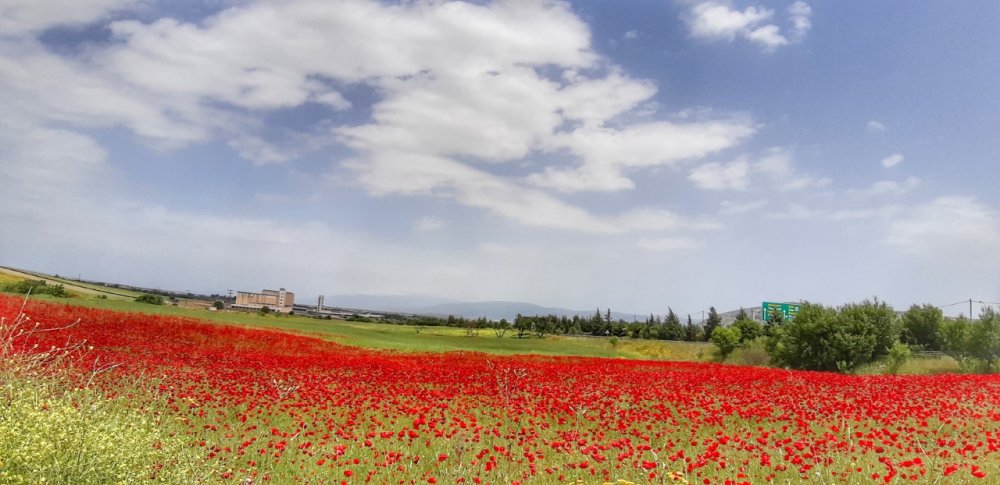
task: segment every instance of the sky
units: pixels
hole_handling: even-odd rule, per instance
[[[286,287],[307,304],[319,294],[411,295],[462,301],[508,300],[579,309],[598,307],[643,314],[759,306],[762,301],[812,301],[834,306],[877,296],[901,310],[916,302],[943,305],[969,299],[1000,302],[1000,44],[995,39],[999,2],[659,0],[565,2],[522,0],[488,2],[313,0],[278,1],[0,0],[0,264],[98,280],[206,293]]]

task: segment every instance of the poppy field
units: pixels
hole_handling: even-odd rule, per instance
[[[84,350],[67,361],[79,371],[73,385],[91,387],[149,421],[165,440],[180,444],[187,461],[194,455],[205,482],[242,484],[263,483],[691,483],[989,483],[1000,478],[1000,377],[987,375],[857,376],[711,364],[567,357],[499,356],[462,352],[414,354],[349,347],[303,335],[208,323],[188,318],[116,312],[29,301],[22,311],[32,319],[24,338],[11,339],[8,352],[25,355],[78,342]],[[0,295],[0,312],[8,328],[22,310],[22,299]],[[135,480],[159,478],[181,458],[167,453]],[[0,454],[0,473],[13,460]]]

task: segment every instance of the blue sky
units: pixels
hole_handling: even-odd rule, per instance
[[[945,304],[965,299],[1000,301],[1000,192],[996,191],[1000,157],[1000,46],[991,34],[1000,17],[1000,5],[993,1],[931,2],[679,0],[619,2],[484,2],[244,1],[162,2],[135,0],[53,1],[0,1],[0,173],[6,182],[0,197],[0,264],[97,279],[204,292],[285,286],[307,300],[319,294],[423,295],[458,300],[514,300],[581,309],[599,307],[642,314],[758,305],[761,301],[810,300],[836,305],[877,295],[901,309],[913,303]]]

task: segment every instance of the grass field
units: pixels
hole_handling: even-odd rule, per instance
[[[23,279],[29,279],[42,280],[51,285],[62,284],[69,292],[75,296],[79,296],[94,297],[99,295],[103,295],[110,299],[119,299],[130,300],[138,297],[142,293],[118,288],[111,288],[49,275],[23,270],[17,270],[9,268],[0,267],[0,284],[11,282]]]
[[[407,352],[444,352],[467,351],[501,355],[528,354],[690,361],[710,361],[713,346],[706,343],[699,343],[561,336],[551,335],[541,339],[533,337],[518,339],[510,332],[503,338],[497,338],[490,329],[482,329],[477,336],[469,336],[464,329],[445,327],[424,327],[419,329],[413,326],[378,323],[349,322],[338,320],[324,320],[301,316],[261,315],[253,313],[192,309],[167,305],[161,306],[144,304],[122,299],[72,298],[56,298],[43,295],[32,299],[85,307],[128,312],[178,316],[252,328],[271,328],[307,334],[351,346]]]

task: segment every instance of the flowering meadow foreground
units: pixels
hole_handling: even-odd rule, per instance
[[[41,475],[61,474],[63,483],[132,483],[151,478],[168,482],[253,483],[623,483],[782,483],[806,481],[821,483],[963,483],[1000,481],[1000,377],[975,375],[909,376],[853,376],[707,364],[577,358],[505,357],[466,353],[406,354],[346,347],[306,336],[220,325],[175,317],[129,314],[29,301],[19,328],[36,329],[20,337],[8,336],[4,367],[20,361],[11,356],[36,355],[54,347],[75,349],[66,362],[77,370],[57,376],[5,369],[0,406],[0,481],[36,483]],[[0,295],[6,332],[17,319],[23,300]],[[37,383],[55,379],[74,381],[60,388]],[[89,464],[74,471],[60,455]],[[79,324],[51,332],[39,332],[79,320]],[[109,476],[94,476],[104,466]]]

